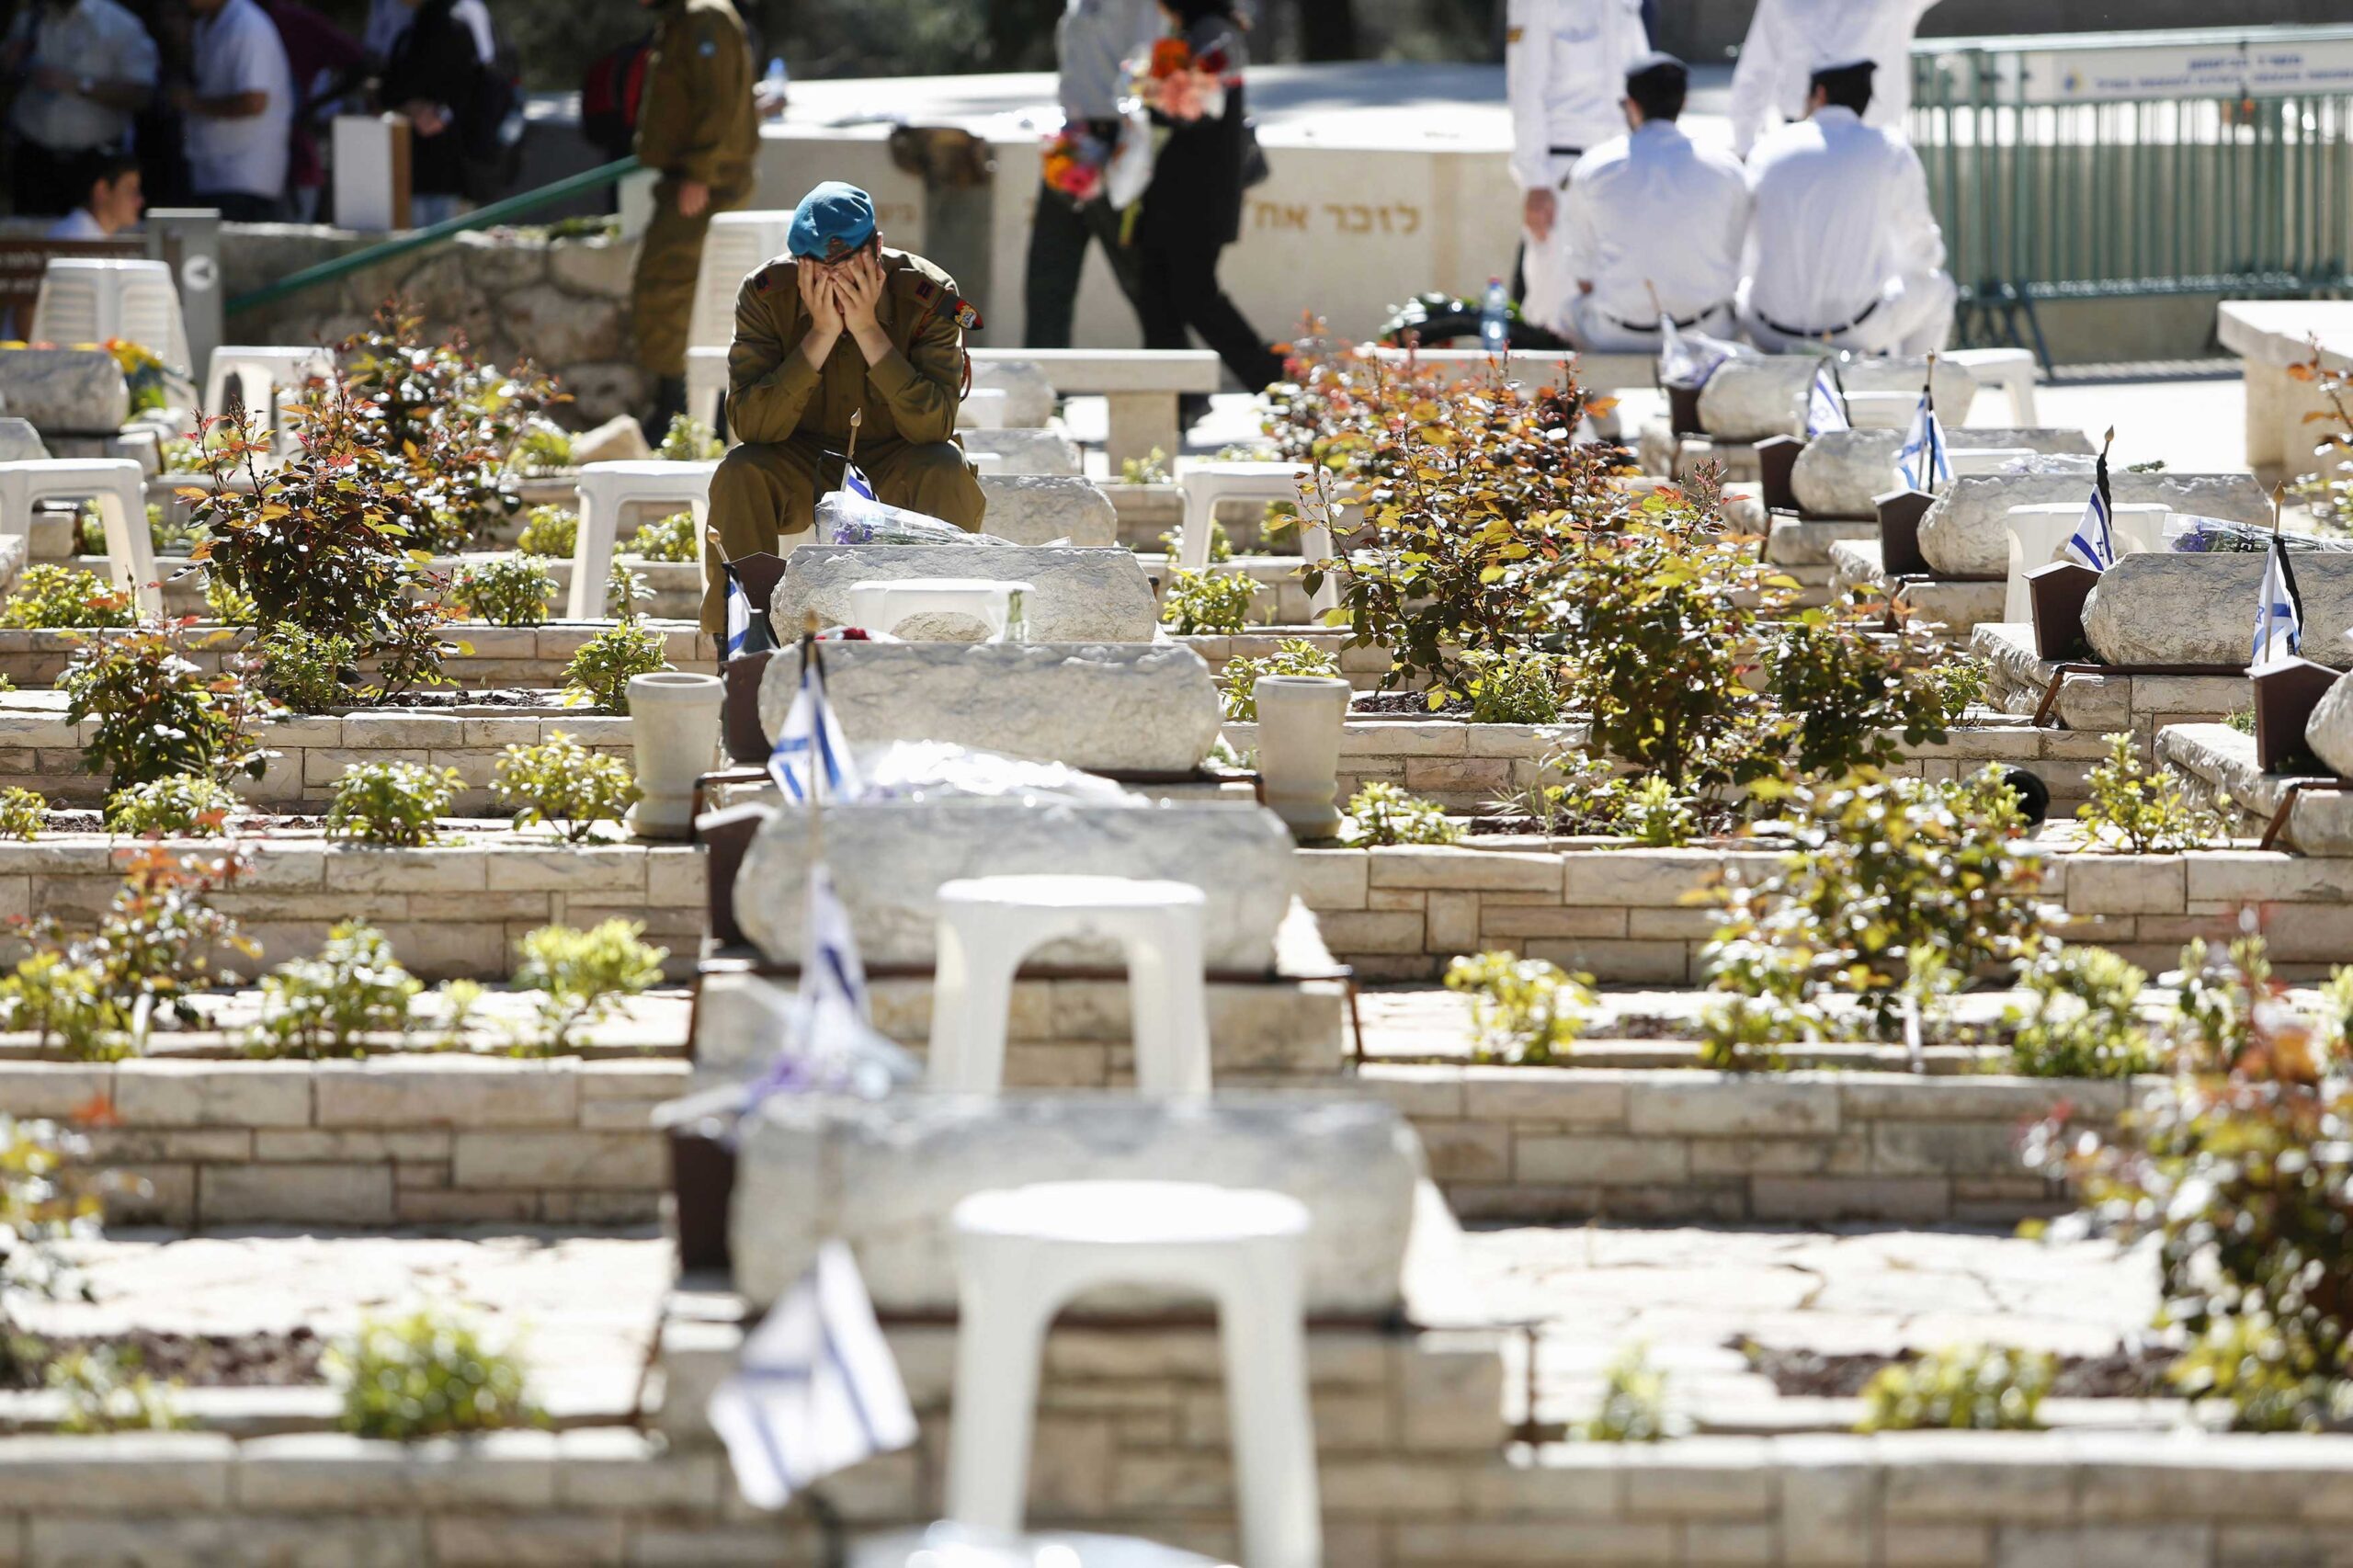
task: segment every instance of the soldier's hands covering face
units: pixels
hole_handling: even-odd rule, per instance
[[[837,337],[845,328],[833,268],[805,259],[795,267],[797,284],[803,307],[808,312],[814,333]]]
[[[884,285],[884,276],[877,255],[870,251],[863,251],[834,270],[842,318],[853,335],[876,327],[876,311]]]

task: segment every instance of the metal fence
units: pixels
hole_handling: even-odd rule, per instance
[[[2222,31],[1929,40],[1915,45],[1912,132],[1963,297],[1963,339],[2021,341],[2021,326],[2042,348],[2035,308],[2040,301],[2197,293],[2267,296],[2322,296],[2353,290],[2353,26]]]

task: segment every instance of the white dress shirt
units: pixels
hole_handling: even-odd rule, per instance
[[[107,240],[111,237],[85,207],[77,207],[69,213],[54,221],[45,232],[45,239],[77,242]]]
[[[1118,101],[1127,89],[1124,64],[1131,57],[1147,51],[1165,28],[1154,0],[1069,0],[1056,28],[1059,97],[1066,120],[1108,120],[1119,118]]]
[[[1755,317],[1799,337],[1837,331],[1900,292],[1900,279],[1927,278],[1944,266],[1945,245],[1929,205],[1925,172],[1916,154],[1898,133],[1865,125],[1849,108],[1825,106],[1806,120],[1783,127],[1760,141],[1747,163],[1753,210],[1745,260],[1747,301]]]
[[[1824,64],[1868,58],[1876,62],[1872,97],[1865,116],[1867,124],[1903,131],[1911,99],[1912,75],[1910,51],[1920,19],[1938,0],[1759,0],[1733,75],[1731,109],[1735,150],[1745,158],[1758,137],[1779,121],[1803,119],[1812,74]]]
[[[185,135],[193,191],[199,195],[243,193],[276,199],[284,193],[294,97],[288,55],[275,26],[254,0],[230,0],[214,17],[198,19],[193,31],[194,86],[198,98],[210,99],[263,92],[267,102],[262,114],[230,119],[192,113],[188,119]]]
[[[1624,131],[1625,66],[1650,48],[1637,0],[1509,0],[1506,52],[1506,87],[1514,136],[1511,169],[1522,190],[1558,187],[1550,151],[1557,146],[1583,151]]]
[[[1654,120],[1595,147],[1575,165],[1564,199],[1563,219],[1570,228],[1569,248],[1592,287],[1587,303],[1618,324],[1638,331],[1655,325],[1659,308],[1652,303],[1649,286],[1654,286],[1661,304],[1680,322],[1733,301],[1739,280],[1751,203],[1742,165],[1723,152],[1697,147],[1677,124]]]
[[[115,0],[81,0],[62,11],[34,0],[18,16],[10,39],[31,40],[27,68],[54,67],[79,80],[135,83],[153,87],[158,77],[158,51],[139,18]],[[52,152],[65,153],[119,148],[128,142],[132,115],[73,92],[51,92],[28,85],[18,95],[10,118],[14,129],[23,137]]]

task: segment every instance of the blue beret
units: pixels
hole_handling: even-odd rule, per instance
[[[797,207],[788,234],[788,252],[794,256],[836,261],[866,244],[877,232],[872,200],[866,191],[843,182],[826,181],[813,187]]]

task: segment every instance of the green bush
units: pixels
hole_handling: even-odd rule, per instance
[[[625,625],[635,621],[642,612],[641,607],[652,600],[654,596],[645,574],[631,568],[618,555],[608,568],[605,605],[606,611]]]
[[[1155,446],[1142,459],[1128,458],[1121,460],[1120,483],[1127,484],[1164,484],[1172,483],[1168,454]]]
[[[183,775],[148,780],[116,790],[108,798],[104,824],[110,833],[133,835],[157,834],[185,836],[218,836],[225,833],[227,818],[244,808],[241,800],[227,788],[201,775]]]
[[[63,1396],[66,1406],[57,1429],[67,1435],[85,1436],[131,1431],[181,1430],[195,1425],[176,1408],[177,1382],[160,1383],[143,1370],[139,1351],[99,1346],[65,1351],[51,1361],[44,1378],[49,1390]]]
[[[1450,820],[1437,804],[1383,781],[1370,781],[1361,786],[1347,804],[1348,826],[1344,830],[1343,842],[1352,846],[1382,846],[1455,843],[1464,835],[1461,825]]]
[[[335,634],[323,634],[283,621],[260,639],[255,649],[262,688],[295,713],[318,714],[349,702],[358,687],[358,647],[350,638]]]
[[[2056,1375],[2056,1358],[2046,1354],[1975,1346],[1949,1346],[1878,1371],[1862,1392],[1867,1412],[1856,1428],[1862,1432],[1933,1429],[1949,1430],[2037,1430],[2041,1426],[2036,1415]]]
[[[2089,799],[2075,813],[2096,842],[2119,843],[2134,853],[2167,853],[2206,846],[2221,835],[2222,825],[2214,813],[2190,801],[2178,777],[2168,772],[2153,775],[2143,766],[2129,732],[2104,735],[2110,747],[2109,758],[2093,768],[2087,778]]]
[[[1233,561],[1234,554],[1230,535],[1222,523],[1213,518],[1210,522],[1210,535],[1206,561],[1210,564],[1221,564]],[[1179,533],[1166,532],[1158,536],[1162,552],[1173,562],[1179,554],[1181,540]]]
[[[571,706],[587,706],[605,713],[625,712],[629,678],[670,668],[665,657],[665,642],[660,631],[625,622],[598,632],[581,645],[563,672],[564,699]]]
[[[363,922],[341,922],[334,926],[316,958],[291,960],[261,979],[262,1005],[250,1048],[255,1056],[315,1058],[359,1054],[369,1035],[399,1035],[406,1029],[410,1005],[423,986],[399,963],[382,933]]]
[[[1573,1436],[1583,1442],[1651,1443],[1683,1435],[1689,1430],[1689,1421],[1667,1409],[1667,1375],[1651,1365],[1645,1346],[1634,1345],[1619,1353],[1606,1368],[1602,1395],[1592,1418],[1573,1426]]]
[[[2020,1075],[2050,1077],[2122,1077],[2156,1071],[2161,1064],[2137,1016],[2137,1003],[2148,978],[2145,972],[2106,949],[2065,944],[2041,955],[2023,970],[2019,981],[2031,998],[2030,1007],[2012,1010],[2009,1019],[2016,1030],[2011,1048],[2010,1071]]]
[[[1982,701],[1990,682],[1990,669],[1984,661],[1970,654],[1954,654],[1916,674],[1914,685],[1932,704],[1947,729],[1961,723],[1970,707]]]
[[[400,761],[348,765],[335,784],[326,821],[327,835],[382,846],[419,846],[434,842],[436,825],[464,784],[456,769]]]
[[[457,569],[450,586],[454,600],[474,619],[503,627],[535,627],[544,623],[557,588],[553,577],[535,559],[525,557],[503,557],[482,562],[470,562]]]
[[[353,1337],[331,1349],[327,1367],[342,1395],[341,1430],[362,1437],[406,1441],[510,1427],[543,1425],[546,1418],[531,1400],[527,1369],[513,1354],[490,1348],[473,1324],[437,1306],[393,1317],[364,1317]]]
[[[641,526],[632,538],[626,552],[646,561],[671,562],[689,562],[695,561],[699,553],[694,516],[691,511],[682,511]]]
[[[542,505],[530,508],[517,538],[517,548],[527,555],[569,559],[575,552],[579,519],[574,512],[556,505]]]
[[[33,840],[46,825],[47,801],[40,792],[19,787],[0,788],[0,839]]]
[[[677,461],[696,461],[715,460],[724,456],[725,446],[708,423],[688,415],[674,415],[655,453],[660,460]]]
[[[12,1028],[30,1030],[44,1050],[53,1043],[74,1060],[89,1062],[111,1060],[129,1054],[129,1043],[121,1037],[131,1025],[130,1012],[108,993],[106,971],[96,962],[78,959],[67,951],[55,949],[27,955],[0,982],[0,1014]]]
[[[233,586],[219,573],[206,570],[204,595],[208,611],[213,622],[222,626],[252,626],[255,622],[258,610],[253,599]]]
[[[1464,691],[1471,702],[1471,721],[1479,723],[1551,724],[1562,716],[1563,662],[1559,656],[1528,650],[1468,653],[1462,661]]]
[[[1241,633],[1245,628],[1248,608],[1259,591],[1257,585],[1242,573],[1216,574],[1175,568],[1163,595],[1160,620],[1177,635]]]
[[[1597,1001],[1590,975],[1571,975],[1547,960],[1525,959],[1507,951],[1485,951],[1473,957],[1459,956],[1450,961],[1444,982],[1449,989],[1471,995],[1476,1048],[1480,1060],[1545,1065],[1567,1055],[1585,1025],[1584,1015]]]
[[[552,925],[531,932],[521,942],[523,960],[514,978],[517,987],[540,991],[540,1019],[546,1035],[541,1048],[550,1054],[576,1048],[578,1031],[611,1015],[624,998],[641,993],[658,982],[666,950],[641,941],[642,924],[612,918],[587,931]]]
[[[85,641],[74,651],[57,684],[68,698],[65,717],[72,724],[96,719],[97,729],[84,749],[83,767],[109,774],[109,793],[126,786],[181,775],[262,777],[270,755],[259,745],[251,726],[276,714],[276,706],[251,687],[236,666],[207,676],[188,656],[184,621],[151,624],[126,634]]]
[[[529,478],[566,470],[576,466],[574,435],[550,421],[535,417],[527,422],[516,441],[508,460],[509,471]]]
[[[1279,641],[1274,653],[1265,656],[1236,656],[1228,660],[1221,674],[1221,689],[1225,717],[1233,722],[1255,722],[1257,719],[1254,686],[1258,677],[1269,675],[1336,677],[1342,673],[1336,655],[1304,639],[1290,638]]]
[[[579,844],[593,835],[599,821],[619,821],[640,794],[629,759],[593,752],[563,732],[553,732],[544,744],[508,745],[494,767],[493,791],[501,803],[512,809],[517,829],[541,823],[558,827],[567,841]]]
[[[25,567],[17,586],[0,605],[0,629],[89,629],[128,627],[135,623],[133,594],[116,588],[92,572],[38,562]]]

